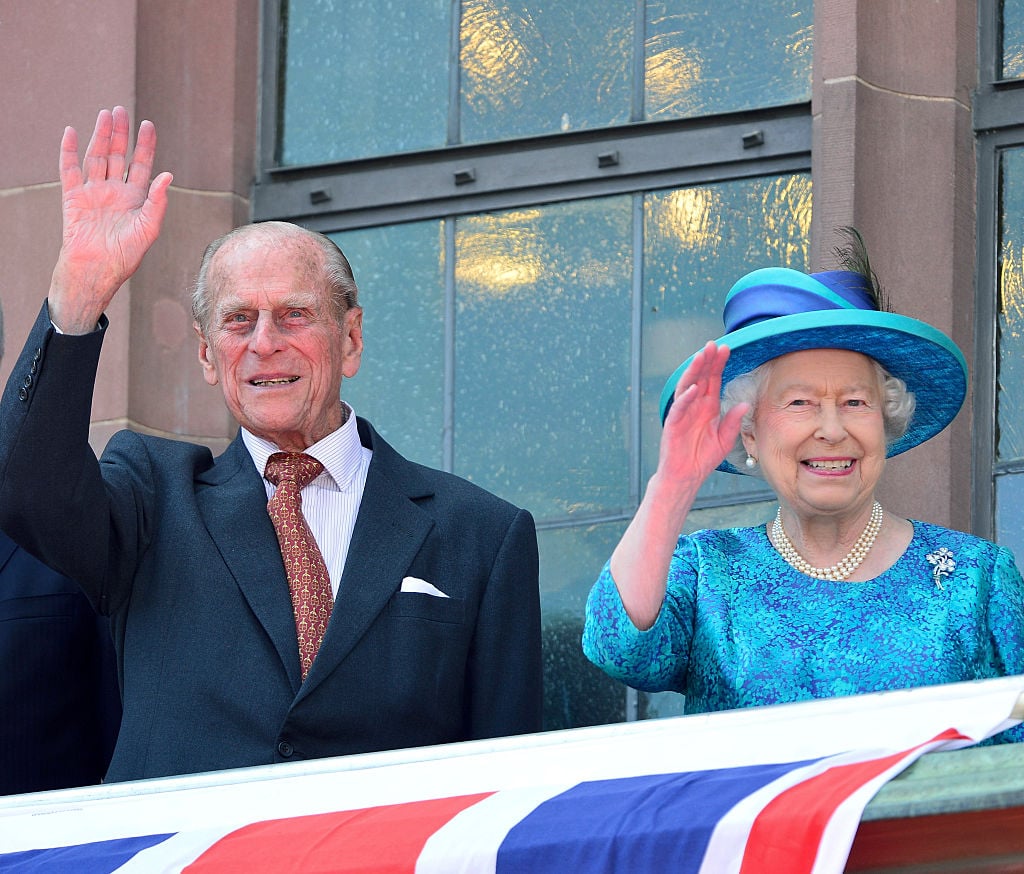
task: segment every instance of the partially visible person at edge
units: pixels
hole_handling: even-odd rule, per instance
[[[77,584],[44,565],[0,532],[0,796],[81,786],[100,783],[110,761],[122,711],[109,622],[96,614]],[[3,318],[0,310],[0,359],[4,351]]]
[[[663,427],[658,465],[632,522],[593,587],[587,603],[583,645],[587,657],[608,674],[640,690],[683,692],[687,714],[1011,675],[1024,672],[1024,586],[1011,552],[972,535],[901,517],[875,499],[887,458],[915,447],[944,429],[961,408],[968,386],[965,360],[953,341],[926,323],[879,309],[880,291],[859,234],[847,228],[850,245],[838,251],[843,269],[810,274],[782,268],[759,269],[741,278],[730,290],[724,306],[725,336],[708,344],[677,368],[661,397]],[[714,469],[763,478],[778,496],[778,514],[766,525],[680,534],[701,485]],[[1000,739],[1024,740],[1024,725],[1000,735]]]
[[[226,406],[242,427],[239,435],[216,460],[205,447],[123,431],[112,437],[99,463],[87,445],[91,395],[110,301],[157,238],[167,203],[169,172],[151,179],[157,135],[151,122],[142,122],[130,160],[128,112],[102,110],[80,166],[75,130],[66,128],[62,142],[63,240],[49,292],[0,403],[0,524],[15,540],[80,583],[100,613],[111,616],[123,690],[124,716],[107,779],[118,781],[531,732],[541,727],[541,674],[537,542],[531,515],[459,478],[405,460],[340,399],[342,380],[356,375],[363,351],[361,310],[349,262],[329,238],[279,221],[245,226],[210,244],[203,259],[193,301],[199,361],[208,384],[221,386]]]

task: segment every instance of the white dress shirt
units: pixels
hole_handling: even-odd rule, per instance
[[[320,461],[326,469],[301,491],[302,512],[322,553],[331,581],[332,595],[336,598],[365,484],[372,452],[360,444],[354,412],[348,407],[348,416],[342,427],[311,446],[305,452]],[[259,473],[263,476],[269,456],[279,451],[279,447],[241,428],[242,438]],[[268,501],[276,491],[276,487],[264,478]]]

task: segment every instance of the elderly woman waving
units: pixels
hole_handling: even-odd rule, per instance
[[[682,691],[687,713],[701,712],[1024,673],[1024,585],[1009,551],[974,536],[898,516],[881,506],[874,495],[888,457],[910,449],[941,431],[956,415],[966,394],[966,365],[960,351],[944,334],[919,321],[880,310],[873,276],[856,234],[845,269],[807,275],[790,269],[764,268],[741,278],[728,294],[723,313],[727,334],[698,351],[675,372],[662,396],[663,431],[658,465],[636,515],[590,593],[583,639],[586,655],[607,673],[638,689]],[[702,481],[715,469],[764,477],[778,497],[778,514],[766,525],[679,535]]]

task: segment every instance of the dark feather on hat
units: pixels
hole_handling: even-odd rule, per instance
[[[846,238],[846,245],[833,247],[833,253],[836,258],[839,269],[858,273],[869,281],[872,299],[876,309],[882,312],[892,312],[889,300],[877,276],[871,267],[865,243],[859,231],[851,225],[835,229],[837,234]]]

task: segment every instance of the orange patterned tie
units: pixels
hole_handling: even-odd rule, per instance
[[[322,640],[333,605],[329,575],[320,550],[301,511],[301,489],[317,477],[324,469],[321,463],[308,454],[280,452],[270,455],[264,477],[278,488],[268,503],[268,511],[277,534],[289,584],[296,623],[302,678],[305,679]]]

